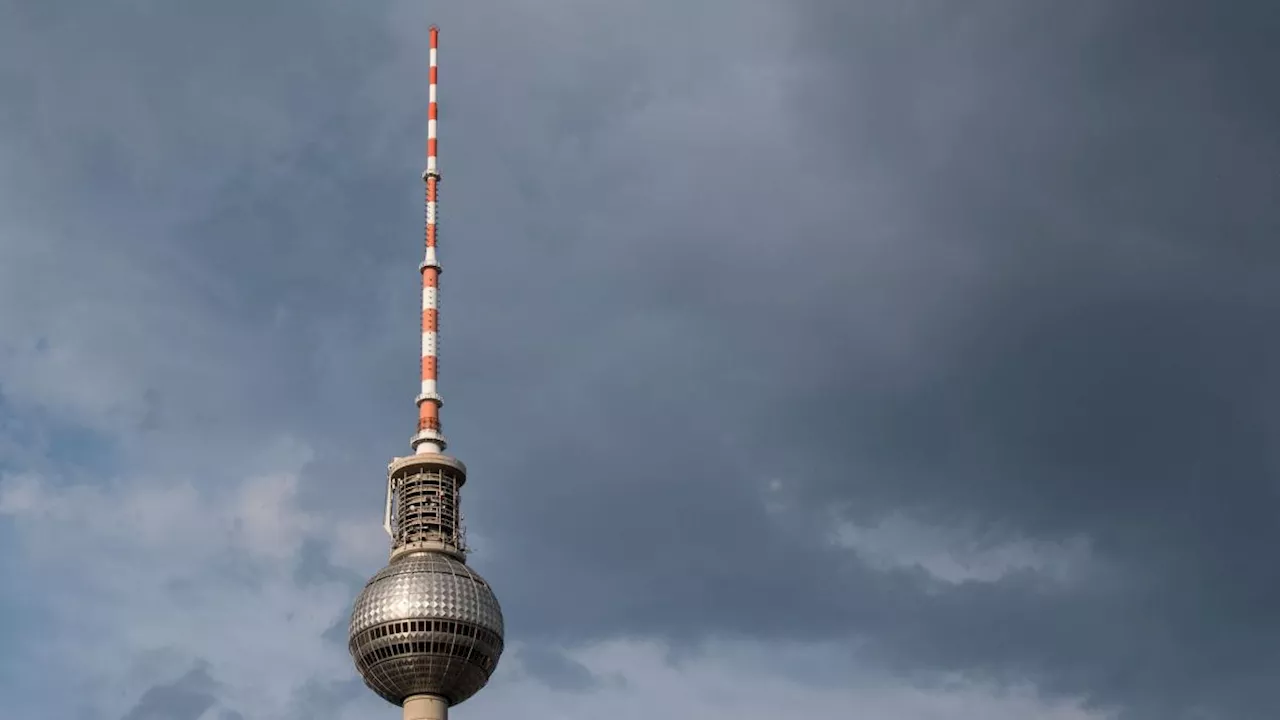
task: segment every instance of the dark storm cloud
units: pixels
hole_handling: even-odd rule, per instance
[[[554,690],[578,693],[592,690],[601,686],[603,680],[581,663],[552,648],[536,646],[522,646],[516,653],[521,666],[527,674]]]
[[[164,3],[9,6],[0,17],[31,31],[0,48],[0,84],[21,102],[0,105],[0,126],[28,143],[0,149],[30,177],[14,206],[71,229],[68,257],[100,259],[98,226],[112,225],[112,254],[171,278],[214,309],[190,323],[242,322],[235,338],[168,340],[248,369],[233,404],[189,377],[147,395],[146,427],[236,442],[286,427],[319,447],[302,491],[313,506],[381,508],[381,465],[411,424],[422,105],[423,26],[445,26],[441,78],[444,423],[472,478],[465,491],[477,566],[497,587],[514,641],[545,647],[611,638],[662,637],[685,651],[710,638],[853,640],[905,674],[952,670],[1019,681],[1126,709],[1134,718],[1274,718],[1280,576],[1264,550],[1280,542],[1272,447],[1275,345],[1277,108],[1267,81],[1278,20],[1260,4],[977,2],[730,2],[495,4],[491,12],[401,4],[389,30],[360,4],[219,3],[192,15]],[[874,570],[826,538],[828,510],[865,522],[895,512],[1000,538],[1088,538],[1097,564],[1078,582],[1057,586],[1031,572],[949,587],[916,570]],[[129,718],[199,716],[213,701],[198,677],[148,691]],[[298,581],[345,580],[320,547],[306,547]],[[544,682],[583,683],[579,669],[533,651]],[[374,79],[366,75],[393,55],[403,27],[417,59]],[[771,478],[786,480],[787,511],[767,512],[763,491]],[[329,685],[335,705],[358,688]],[[45,74],[5,73],[20,62]]]
[[[965,42],[934,32],[905,44],[920,70],[897,75],[895,89],[846,98],[831,114],[850,122],[865,103],[877,114],[910,113],[910,85],[931,88],[968,76],[983,104],[971,117],[929,118],[921,129],[950,133],[954,143],[943,162],[908,151],[896,171],[920,179],[919,228],[979,253],[990,265],[968,315],[944,347],[945,364],[907,390],[868,387],[854,378],[828,378],[821,397],[786,417],[799,445],[836,467],[811,487],[815,497],[874,509],[906,506],[929,518],[973,523],[1017,535],[1056,539],[1082,533],[1121,576],[1062,598],[964,588],[918,610],[910,636],[892,632],[881,639],[889,653],[946,666],[1000,667],[1039,675],[1041,683],[1128,705],[1144,718],[1178,716],[1199,708],[1215,717],[1270,717],[1277,708],[1269,679],[1280,666],[1276,605],[1280,575],[1257,550],[1279,540],[1273,432],[1279,346],[1264,328],[1277,312],[1274,191],[1279,111],[1259,71],[1278,60],[1263,28],[1277,28],[1276,13],[1238,6],[1213,12],[1163,4],[1141,11],[1089,4],[1087,16],[1046,8],[1011,24],[994,10]],[[826,56],[833,68],[865,65],[870,58],[827,34]]]
[[[314,366],[298,351],[314,340],[302,323],[278,323],[293,311],[292,302],[353,305],[322,261],[337,256],[328,243],[361,234],[338,216],[323,217],[314,208],[336,205],[330,162],[360,154],[343,146],[352,137],[345,123],[358,109],[335,108],[332,87],[347,87],[346,104],[360,92],[354,86],[389,55],[380,18],[342,3],[314,3],[302,14],[292,4],[228,2],[195,9],[147,1],[119,3],[7,3],[0,7],[0,26],[6,30],[0,60],[8,72],[0,72],[0,126],[9,138],[2,151],[6,169],[22,182],[6,182],[6,217],[16,246],[9,262],[32,269],[21,293],[37,307],[60,307],[67,269],[61,258],[92,258],[97,271],[76,281],[81,295],[154,308],[156,297],[177,297],[186,327],[157,329],[166,334],[167,352],[146,354],[153,366],[186,352],[225,366],[259,364],[278,353],[291,358],[281,372],[244,373],[233,392],[216,391],[193,362],[151,369],[136,422],[145,436],[143,454],[178,445],[165,433],[184,432],[257,435],[265,426],[298,426],[284,417],[307,412],[304,388],[318,385]],[[287,177],[298,181],[283,206],[255,201],[259,195],[276,193]],[[63,335],[88,334],[84,312],[48,325],[69,326]],[[52,357],[66,351],[67,338],[43,327]],[[129,343],[120,338],[103,349],[115,363]],[[210,337],[228,322],[237,324],[234,337]],[[322,136],[331,154],[315,153],[316,138]],[[110,427],[114,432],[130,421],[124,412]],[[355,274],[370,261],[346,262]],[[36,266],[26,256],[49,258]]]
[[[311,682],[299,691],[294,704],[297,709],[294,716],[300,720],[309,720],[323,718],[338,718],[343,708],[359,695],[369,691],[357,677],[345,681]]]
[[[669,636],[860,637],[902,670],[959,670],[1035,682],[1143,717],[1273,717],[1280,577],[1261,550],[1280,540],[1271,437],[1278,347],[1266,328],[1280,307],[1274,280],[1276,112],[1261,69],[1278,63],[1266,39],[1275,13],[1242,5],[1216,11],[1167,5],[906,3],[868,7],[797,5],[799,25],[751,35],[740,63],[752,70],[752,49],[788,55],[800,71],[743,96],[716,70],[641,60],[604,95],[630,88],[644,132],[602,115],[593,151],[615,184],[559,195],[515,254],[523,284],[498,260],[484,266],[510,325],[538,328],[540,336],[503,333],[485,392],[468,386],[459,436],[486,439],[469,458],[478,481],[469,492],[501,558],[476,560],[516,596],[508,601],[514,632],[585,638],[635,632]],[[782,533],[760,504],[759,488],[772,475],[790,479],[800,499],[869,521],[895,510],[998,538],[1090,539],[1097,566],[1084,582],[1057,588],[1026,574],[944,588],[915,573],[874,571],[809,536]],[[692,42],[728,48],[734,39],[709,24],[657,35],[668,55],[687,60]],[[673,114],[681,104],[654,89],[696,85],[684,127],[642,114],[647,102]],[[782,92],[793,112],[760,120],[770,92]],[[612,164],[611,152],[626,143],[653,147]],[[447,280],[453,298],[468,293],[462,268]],[[495,286],[508,281],[525,295],[520,304]],[[588,91],[565,102],[593,105]]]
[[[201,664],[172,683],[155,686],[145,692],[134,707],[123,716],[122,720],[198,720],[216,701],[214,693],[217,684],[209,675],[207,667]]]
[[[331,561],[330,548],[326,543],[312,539],[303,542],[295,570],[295,581],[300,585],[318,585],[330,582],[343,584],[351,588],[354,596],[364,586],[365,580],[357,575],[349,569],[335,566]]]

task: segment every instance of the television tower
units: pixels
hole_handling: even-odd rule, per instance
[[[371,578],[354,603],[349,629],[349,651],[366,685],[387,701],[403,707],[403,720],[447,720],[448,708],[469,699],[487,683],[503,651],[504,621],[498,601],[487,582],[467,565],[459,492],[467,476],[462,462],[444,453],[446,444],[438,416],[442,401],[437,389],[438,282],[441,269],[437,256],[437,195],[440,176],[437,159],[437,77],[438,27],[430,27],[430,45],[427,165],[422,177],[426,186],[425,256],[420,265],[422,285],[421,352],[421,388],[416,400],[418,408],[417,433],[410,439],[414,454],[394,459],[389,465],[383,526],[391,537],[390,563]]]

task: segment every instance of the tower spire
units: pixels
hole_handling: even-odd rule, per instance
[[[466,548],[460,504],[467,471],[462,462],[444,453],[445,440],[440,428],[437,382],[438,281],[441,269],[436,255],[439,170],[436,152],[438,28],[430,27],[430,43],[427,165],[422,175],[425,186],[425,255],[420,265],[422,288],[421,388],[417,398],[418,422],[410,456],[394,458],[388,466],[384,526],[391,538],[389,563],[368,582],[353,605],[349,633],[349,651],[365,683],[380,696],[402,708],[402,720],[447,720],[449,708],[468,699],[485,686],[503,651],[504,623],[500,606],[489,584],[466,564]]]
[[[437,154],[438,110],[437,89],[439,28],[433,25],[430,29],[426,168],[422,175],[425,186],[425,254],[420,267],[422,287],[421,344],[421,388],[416,400],[418,408],[417,432],[411,442],[415,453],[440,453],[445,449],[446,443],[440,424],[440,408],[443,403],[437,387],[438,357],[438,310],[440,265],[436,254],[438,207],[437,196],[440,179]]]

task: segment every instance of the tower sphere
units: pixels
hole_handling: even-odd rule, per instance
[[[470,698],[486,684],[502,653],[504,625],[500,606],[488,583],[467,565],[445,554],[434,553],[412,553],[395,559],[368,582],[354,604],[349,629],[349,649],[367,686],[389,702],[399,705],[413,695],[441,696],[452,706]]]

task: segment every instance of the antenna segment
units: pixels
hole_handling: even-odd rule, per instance
[[[414,453],[409,457],[397,459],[390,464],[384,515],[384,528],[393,540],[393,556],[427,550],[451,554],[459,560],[465,560],[466,548],[458,491],[465,482],[466,472],[463,463],[442,454],[447,444],[440,423],[441,398],[437,385],[438,351],[438,291],[441,268],[437,256],[437,196],[440,179],[437,154],[438,111],[437,92],[438,56],[438,28],[430,27],[427,165],[421,176],[425,184],[425,255],[419,267],[422,287],[421,332],[421,386],[416,401],[418,412],[417,432],[410,440]]]
[[[437,95],[438,49],[439,27],[431,26],[429,33],[430,42],[429,59],[429,94],[427,132],[427,165],[422,175],[425,186],[425,255],[420,267],[422,286],[421,349],[421,388],[416,400],[418,408],[418,420],[417,433],[411,441],[414,451],[419,454],[443,452],[447,444],[441,429],[439,410],[443,403],[437,387],[438,353],[438,291],[441,268],[436,254],[438,209],[437,196],[440,179],[437,155],[438,108]]]

